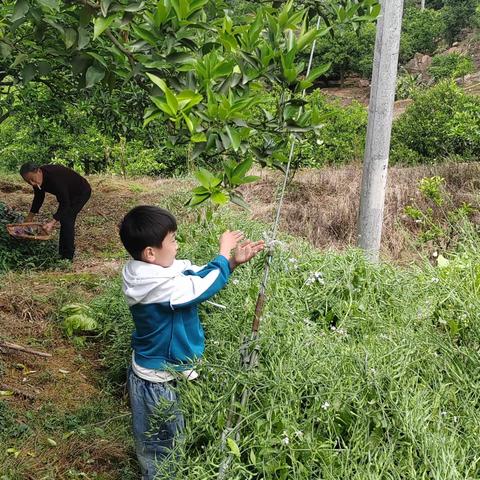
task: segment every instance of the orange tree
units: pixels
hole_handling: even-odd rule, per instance
[[[315,2],[297,7],[292,3],[259,4],[254,13],[236,18],[221,0],[150,0],[140,1],[118,0],[7,0],[1,5],[0,44],[0,86],[4,101],[4,115],[8,113],[8,92],[12,85],[18,88],[32,81],[43,82],[56,92],[68,91],[71,99],[77,89],[88,89],[99,85],[112,89],[134,82],[148,92],[151,103],[144,111],[144,124],[163,122],[168,128],[168,140],[172,145],[187,144],[191,165],[198,160],[213,166],[214,173],[202,167],[195,173],[201,185],[193,190],[190,205],[197,205],[210,198],[214,203],[243,202],[235,190],[239,185],[255,180],[248,172],[253,162],[283,167],[287,143],[309,131],[319,131],[326,118],[302,99],[302,92],[329,70],[330,64],[317,61],[317,66],[307,74],[305,56],[316,39],[349,25],[355,26],[375,19],[381,9],[376,0],[350,0],[322,2],[322,9],[316,9]],[[275,102],[265,100],[267,91],[276,91]]]

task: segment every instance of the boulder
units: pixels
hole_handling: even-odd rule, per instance
[[[407,72],[413,75],[420,75],[422,81],[427,82],[429,81],[430,77],[427,72],[432,62],[432,57],[421,53],[416,53],[414,57],[404,67]]]

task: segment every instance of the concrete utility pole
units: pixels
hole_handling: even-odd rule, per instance
[[[403,0],[380,0],[382,8],[377,23],[377,28],[369,110],[369,115],[361,192],[357,245],[366,251],[367,258],[375,262],[378,261],[382,229],[385,192],[390,145],[397,74],[400,39],[403,9]]]

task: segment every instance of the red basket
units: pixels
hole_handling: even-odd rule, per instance
[[[26,222],[28,223],[8,224],[6,225],[6,229],[11,236],[18,239],[24,239],[42,241],[48,240],[52,238],[52,234],[47,234],[43,229],[43,224],[36,222]]]

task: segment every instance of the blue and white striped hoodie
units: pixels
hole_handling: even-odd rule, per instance
[[[191,368],[191,362],[201,357],[204,351],[204,333],[197,311],[198,304],[208,299],[218,292],[227,282],[231,272],[227,257],[220,255],[203,267],[194,266],[188,260],[176,260],[169,268],[131,259],[123,268],[123,290],[135,324],[135,329],[132,335],[132,345],[135,361],[139,366],[150,369],[166,370],[171,369],[182,370]]]

